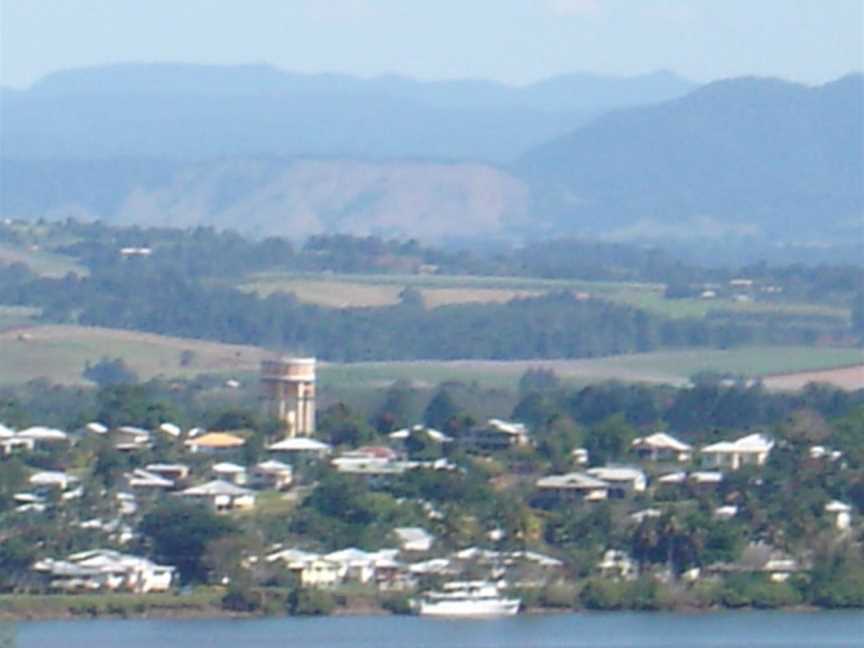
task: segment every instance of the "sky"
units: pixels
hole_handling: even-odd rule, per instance
[[[807,83],[820,83],[864,67],[864,0],[0,0],[0,85],[23,88],[56,70],[121,62],[267,63],[293,72],[340,72],[364,77],[393,73],[423,79],[483,78],[521,85],[560,74],[582,72],[626,76],[667,69],[699,82],[744,75],[774,76]]]

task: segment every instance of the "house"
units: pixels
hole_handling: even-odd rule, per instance
[[[425,530],[418,527],[403,527],[394,529],[394,533],[398,539],[399,544],[402,551],[421,552],[426,552],[430,550],[434,541],[434,537]]]
[[[574,463],[581,466],[587,466],[589,462],[589,452],[586,448],[581,447],[572,449],[571,455]]]
[[[631,519],[638,524],[642,524],[647,519],[653,519],[660,518],[663,513],[660,509],[652,508],[647,508],[635,512],[629,515],[630,519]]]
[[[30,476],[29,482],[32,486],[41,487],[44,489],[58,489],[61,491],[67,491],[72,485],[76,484],[80,481],[78,477],[59,471],[41,471]]]
[[[364,584],[373,582],[378,583],[393,581],[396,577],[400,565],[394,560],[399,550],[393,549],[385,549],[374,552],[368,552],[351,547],[343,550],[333,552],[324,556],[325,560],[340,565],[340,575],[342,581],[354,581]]]
[[[297,457],[304,456],[314,458],[322,458],[330,454],[332,450],[331,446],[318,440],[306,437],[290,437],[281,440],[267,447],[267,451],[288,457]]]
[[[420,425],[414,425],[414,426],[397,430],[387,435],[391,440],[399,442],[404,446],[407,446],[408,440],[413,436],[416,438],[425,438],[434,443],[441,444],[451,443],[453,438],[436,429]]]
[[[133,490],[155,492],[168,490],[174,488],[176,482],[165,477],[148,471],[144,469],[137,468],[123,476],[127,487]]]
[[[85,424],[82,432],[89,434],[103,435],[107,434],[109,430],[108,426],[96,421]]]
[[[253,491],[221,480],[214,480],[204,484],[186,489],[178,493],[179,496],[207,503],[212,508],[218,512],[225,512],[233,510],[247,510],[253,508],[255,504],[255,495]]]
[[[135,451],[147,449],[151,446],[151,434],[149,430],[133,426],[122,426],[110,432],[114,442],[114,447],[119,450],[124,451]]]
[[[269,555],[265,558],[269,562],[281,562],[291,571],[296,574],[302,587],[319,588],[328,588],[340,583],[342,579],[342,565],[337,562],[328,560],[319,554],[295,549],[284,549]]]
[[[610,483],[583,473],[574,472],[565,474],[544,477],[535,482],[544,497],[550,497],[556,500],[571,500],[598,501],[607,499],[609,495]]]
[[[32,447],[45,447],[57,444],[68,442],[69,438],[67,434],[62,430],[40,426],[34,426],[18,432],[15,436],[15,438],[31,442]]]
[[[217,479],[223,480],[230,483],[241,486],[247,484],[247,474],[245,466],[229,462],[220,462],[215,464],[211,467],[211,471]]]
[[[752,434],[731,442],[725,441],[709,445],[701,449],[704,464],[708,467],[725,468],[736,470],[743,466],[751,465],[756,466],[764,465],[774,444],[772,440],[760,434]]]
[[[692,459],[692,447],[665,433],[657,433],[635,439],[632,443],[633,449],[640,458],[653,461],[688,462]]]
[[[835,528],[842,531],[850,528],[851,524],[851,517],[852,507],[849,505],[837,500],[833,500],[825,505],[824,509],[831,517]]]
[[[782,555],[770,558],[761,568],[760,571],[766,574],[771,581],[777,583],[785,582],[792,576],[803,570],[798,562],[793,558]]]
[[[189,465],[177,463],[172,464],[164,463],[153,463],[145,466],[144,470],[150,473],[175,481],[182,481],[188,478],[190,473]]]
[[[624,497],[633,493],[645,492],[647,485],[647,479],[645,474],[641,469],[623,466],[605,466],[588,469],[587,474],[603,481],[609,485],[609,495],[616,497]]]
[[[530,444],[530,439],[526,426],[521,423],[510,422],[492,418],[484,425],[472,427],[460,433],[455,439],[458,444],[469,450],[478,451],[498,451]]]
[[[738,514],[738,507],[734,505],[726,505],[715,508],[713,515],[716,519],[726,520],[730,519],[734,517]]]
[[[406,462],[398,461],[398,456],[392,449],[385,447],[366,447],[348,451],[335,458],[331,462],[338,472],[373,477],[382,477],[392,475],[398,475],[404,473],[407,468]]]
[[[635,579],[638,575],[638,567],[635,561],[627,554],[623,551],[612,549],[607,549],[597,566],[601,576],[608,578],[630,580]]]
[[[163,433],[175,438],[179,438],[182,432],[181,428],[175,424],[168,422],[164,422],[158,426],[158,430]]]
[[[49,588],[66,592],[83,591],[124,591],[137,593],[164,592],[170,589],[175,570],[173,566],[159,565],[144,558],[105,549],[98,549],[73,554],[64,560],[44,559],[34,564],[32,569],[47,579]]]
[[[285,490],[289,488],[293,482],[293,470],[291,466],[282,462],[275,460],[268,460],[257,464],[252,468],[249,483],[249,485],[255,488],[271,490]]]
[[[245,439],[229,433],[223,432],[211,432],[185,440],[185,445],[191,453],[202,453],[215,455],[230,453],[242,447],[245,443]]]
[[[17,452],[28,452],[34,450],[36,443],[33,438],[23,438],[17,435],[14,430],[0,424],[0,455],[10,455]]]

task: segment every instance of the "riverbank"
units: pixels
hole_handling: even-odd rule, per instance
[[[0,621],[39,621],[85,619],[159,619],[163,620],[186,619],[239,619],[278,618],[292,616],[282,607],[273,607],[250,611],[228,610],[223,604],[224,589],[209,587],[182,593],[136,594],[114,593],[74,594],[36,594],[0,595]],[[585,607],[543,606],[532,605],[522,608],[521,615],[538,616],[568,614],[598,611],[623,613],[638,612],[657,612],[688,614],[756,610],[761,609],[753,606],[733,608],[716,605],[709,606],[683,605],[674,608],[642,609],[592,610]],[[385,602],[365,598],[342,601],[324,614],[300,615],[296,616],[366,617],[383,616],[399,616]],[[801,604],[777,608],[782,612],[808,613],[827,611],[823,608]]]

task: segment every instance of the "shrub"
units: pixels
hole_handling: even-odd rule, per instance
[[[330,593],[316,589],[298,588],[289,595],[287,602],[288,611],[293,615],[306,616],[325,616],[330,614],[335,607],[335,601],[333,597]]]

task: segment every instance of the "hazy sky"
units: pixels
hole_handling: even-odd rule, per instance
[[[581,71],[627,75],[668,68],[698,81],[749,74],[777,76],[808,82],[821,82],[863,67],[864,0],[0,0],[0,84],[23,87],[54,70],[111,62],[176,61],[211,63],[264,62],[298,72],[343,72],[365,76],[393,73],[429,79],[477,77],[523,83],[562,73]]]

